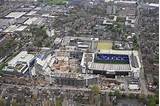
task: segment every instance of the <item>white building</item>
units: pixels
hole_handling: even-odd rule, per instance
[[[26,51],[21,51],[20,53],[11,60],[8,62],[8,66],[15,66],[16,64],[21,62],[22,63],[27,63],[28,66],[32,60],[33,62],[34,56],[34,55],[26,53],[28,52]]]
[[[16,71],[20,73],[24,73],[23,74],[29,69],[31,65],[34,60],[34,55],[26,53],[28,52],[26,51],[21,51],[20,53],[8,62],[8,66],[6,66],[4,70],[7,71]]]

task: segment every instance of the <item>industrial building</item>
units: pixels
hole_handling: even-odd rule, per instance
[[[8,18],[12,18],[16,19],[21,17],[25,14],[27,13],[25,12],[12,12],[10,13],[6,16],[4,17]]]

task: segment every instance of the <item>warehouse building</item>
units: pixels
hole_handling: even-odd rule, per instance
[[[21,17],[27,13],[25,12],[12,12],[10,13],[6,16],[4,17],[8,18],[12,18],[16,19]]]

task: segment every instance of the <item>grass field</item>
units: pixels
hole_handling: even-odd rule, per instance
[[[102,42],[98,42],[97,49],[101,51],[102,50],[108,50],[112,49],[112,42],[110,41],[100,41]]]
[[[48,3],[51,4],[58,5],[62,5],[67,4],[65,3],[69,0],[48,0]]]

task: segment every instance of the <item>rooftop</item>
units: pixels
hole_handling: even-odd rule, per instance
[[[19,27],[15,25],[12,25],[10,26],[3,31],[4,32],[13,32]]]
[[[25,12],[12,12],[10,13],[6,16],[4,17],[11,18],[19,18],[25,14],[27,13]]]
[[[127,71],[131,70],[131,68],[129,64],[110,64],[96,63],[91,63],[90,61],[89,65],[89,69],[95,70],[108,71],[110,72],[115,71]]]
[[[14,66],[18,63],[16,62],[24,62],[29,63],[34,57],[34,55],[26,53],[28,52],[26,51],[21,51],[20,53],[7,63],[9,64],[7,65]]]
[[[125,1],[121,0],[119,1],[114,1],[114,3],[121,3],[132,4],[136,4],[138,2],[134,1]]]
[[[15,30],[18,31],[22,31],[28,27],[26,26],[20,26]]]
[[[29,18],[24,24],[30,25],[34,23],[32,22],[34,22],[39,18],[34,17],[33,18]]]

